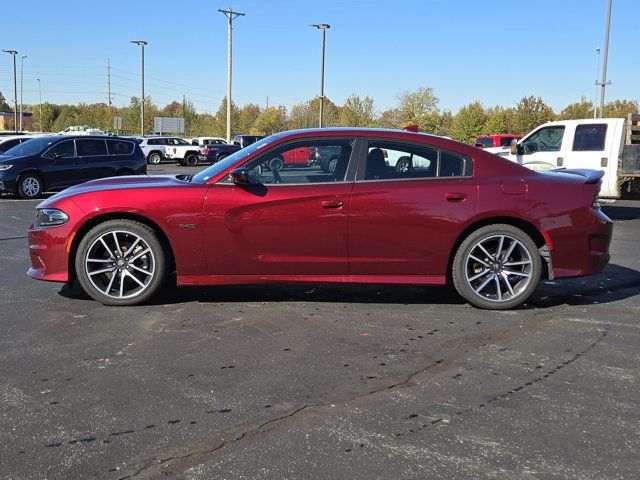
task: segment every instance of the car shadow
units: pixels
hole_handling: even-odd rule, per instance
[[[193,302],[206,303],[300,302],[395,304],[406,305],[410,304],[459,305],[466,303],[456,293],[452,287],[444,288],[417,286],[408,286],[324,284],[261,284],[259,285],[242,285],[195,287],[167,288],[148,303],[148,305],[164,305]],[[562,305],[582,305],[605,304],[640,295],[640,271],[610,263],[601,274],[589,277],[541,282],[533,296],[518,309],[549,308]],[[58,292],[62,296],[74,299],[90,299],[76,281],[72,288],[66,285]]]

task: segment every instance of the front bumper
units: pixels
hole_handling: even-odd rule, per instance
[[[15,193],[17,190],[17,178],[13,177],[14,178],[4,175],[0,176],[0,193]]]

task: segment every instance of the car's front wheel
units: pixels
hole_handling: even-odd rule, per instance
[[[18,184],[18,192],[20,197],[24,199],[34,199],[39,197],[43,192],[43,184],[41,179],[38,175],[29,173],[20,177]]]
[[[471,233],[461,244],[455,255],[452,268],[452,280],[458,293],[471,304],[479,308],[500,310],[513,308],[525,302],[535,290],[540,279],[542,268],[542,260],[536,245],[529,235],[514,226],[503,224],[496,224],[483,227]]]
[[[153,296],[161,286],[165,278],[165,253],[153,229],[139,222],[126,219],[118,219],[102,222],[92,229],[81,239],[75,258],[75,267],[79,282],[85,291],[94,299],[106,305],[136,305],[144,302]]]

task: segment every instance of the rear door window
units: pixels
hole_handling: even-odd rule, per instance
[[[132,142],[119,140],[107,140],[108,151],[110,155],[128,155],[132,153],[134,148],[134,144]]]
[[[107,155],[107,151],[106,144],[104,140],[87,139],[80,139],[76,140],[76,144],[78,153],[78,156],[102,156]]]
[[[607,124],[584,124],[576,127],[572,151],[602,151],[604,150],[607,127]]]

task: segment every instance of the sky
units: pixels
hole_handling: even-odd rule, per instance
[[[81,0],[1,0],[3,20],[0,49],[14,49],[28,56],[24,61],[24,104],[38,104],[38,77],[41,81],[43,100],[57,103],[106,102],[106,59],[111,63],[111,87],[114,105],[128,104],[130,96],[140,94],[140,48],[129,41],[141,39],[149,42],[145,52],[146,92],[160,107],[185,95],[200,112],[216,112],[226,92],[227,20],[217,9],[229,6],[247,15],[234,21],[233,101],[240,106],[249,103],[290,106],[314,97],[320,90],[321,33],[309,25],[328,22],[325,76],[325,95],[339,105],[352,93],[372,96],[379,111],[396,106],[399,92],[425,87],[433,88],[441,109],[456,111],[459,107],[479,99],[485,106],[512,106],[524,95],[540,96],[557,111],[584,95],[593,100],[595,93],[597,46],[603,54],[606,0],[237,0],[229,4],[213,0]],[[607,99],[640,99],[640,62],[637,49],[640,26],[640,0],[613,0],[609,54]],[[13,66],[10,54],[0,54],[0,89],[9,103],[13,98]],[[20,94],[20,60],[18,56],[18,98]]]

